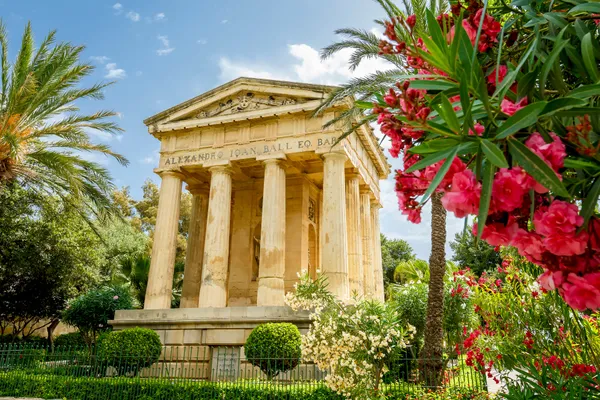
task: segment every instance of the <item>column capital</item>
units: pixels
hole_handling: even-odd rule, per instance
[[[372,193],[371,188],[366,185],[361,185],[359,191],[360,189],[360,194],[366,194],[371,195]]]
[[[166,176],[174,176],[180,179],[184,179],[184,175],[178,170],[168,169],[155,169],[154,172],[162,178]]]
[[[373,201],[372,201],[370,205],[372,210],[376,210],[377,211],[382,208],[382,206],[379,202]]]
[[[215,165],[208,167],[209,172],[210,172],[212,176],[214,173],[223,173],[229,175],[233,174],[233,169],[229,163],[228,163],[224,165]]]
[[[345,177],[347,181],[355,179],[360,179],[360,174],[356,172],[346,172],[345,175]]]
[[[327,152],[322,154],[322,157],[326,160],[330,159],[333,160],[341,160],[346,161],[348,158],[344,151],[332,151],[331,152]]]
[[[275,153],[273,154],[265,154],[257,156],[256,159],[257,161],[261,161],[266,164],[268,160],[269,162],[276,161],[282,161],[287,160],[287,157],[285,153]]]

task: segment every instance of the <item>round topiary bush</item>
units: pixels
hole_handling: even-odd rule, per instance
[[[280,373],[294,369],[298,365],[301,354],[301,336],[299,330],[294,324],[288,323],[267,323],[256,326],[247,339],[244,348],[247,361],[253,365],[259,367],[267,376],[270,379],[276,376]]]
[[[102,336],[99,340],[97,346],[97,356],[98,362],[104,365],[114,367],[119,375],[130,374],[134,375],[138,373],[140,369],[150,366],[158,361],[161,353],[162,347],[158,334],[150,329],[136,327],[120,331],[114,331]]]

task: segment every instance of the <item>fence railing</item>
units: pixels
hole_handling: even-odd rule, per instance
[[[138,354],[112,352],[110,356],[100,353],[93,347],[58,347],[51,349],[46,346],[21,344],[16,345],[2,344],[0,348],[0,396],[41,396],[39,392],[43,390],[45,398],[102,399],[127,399],[258,398],[229,395],[232,390],[236,393],[274,391],[278,393],[300,393],[299,397],[272,397],[293,399],[302,398],[301,394],[323,389],[327,371],[321,371],[315,364],[304,361],[300,358],[266,351],[264,355],[248,357],[241,346],[163,346],[159,355],[142,351]],[[428,369],[421,367],[435,361],[444,365],[443,386],[483,392],[486,387],[484,376],[465,364],[463,357],[440,360],[415,359],[408,351],[387,361],[381,388],[388,393],[410,393],[422,390],[430,380],[426,375]],[[198,398],[189,394],[199,392]]]

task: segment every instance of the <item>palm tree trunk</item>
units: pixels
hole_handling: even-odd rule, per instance
[[[432,202],[431,241],[432,247],[429,261],[430,275],[428,301],[422,358],[421,366],[424,381],[427,386],[437,387],[441,384],[443,373],[443,321],[444,279],[446,262],[445,257],[446,227],[446,211],[442,206],[440,193],[434,193],[431,198]]]

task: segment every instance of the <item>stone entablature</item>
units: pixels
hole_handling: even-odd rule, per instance
[[[160,161],[156,171],[162,180],[145,309],[168,309],[170,304],[180,196],[183,182],[193,196],[192,212],[181,304],[182,308],[246,306],[283,306],[285,293],[292,290],[300,270],[308,270],[313,277],[319,268],[328,277],[331,290],[341,298],[348,298],[352,290],[373,298],[383,298],[383,273],[381,264],[379,235],[380,181],[388,175],[389,167],[373,133],[367,125],[337,143],[344,130],[336,124],[324,130],[322,126],[349,106],[345,101],[314,118],[311,114],[333,87],[246,78],[240,78],[147,119],[148,131],[161,141]]]

